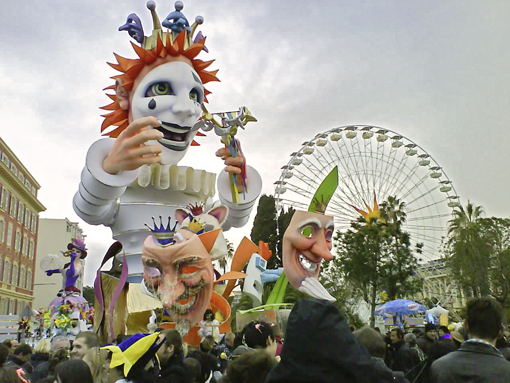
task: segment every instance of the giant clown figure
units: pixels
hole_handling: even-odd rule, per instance
[[[181,11],[183,6],[180,1],[175,3],[176,10],[165,19],[162,27],[156,14],[154,1],[146,3],[152,14],[154,30],[151,36],[145,38],[140,20],[134,13],[130,15],[126,24],[118,29],[126,31],[142,45],[132,44],[138,58],[129,59],[116,55],[117,63],[109,65],[122,73],[113,77],[115,85],[108,87],[116,93],[109,96],[114,102],[102,108],[109,111],[105,116],[101,131],[110,137],[95,142],[87,152],[86,165],[81,174],[81,183],[73,201],[75,211],[86,223],[111,227],[113,238],[122,244],[129,272],[128,282],[141,282],[143,269],[140,258],[144,241],[150,232],[143,224],[156,216],[173,217],[175,210],[193,204],[203,204],[207,209],[220,204],[212,201],[215,191],[215,175],[205,171],[177,165],[194,142],[199,126],[198,121],[206,111],[203,105],[209,92],[204,87],[205,82],[218,81],[215,71],[205,71],[213,61],[203,61],[195,57],[205,48],[205,37],[199,32],[193,40],[193,34],[203,19],[199,16],[191,27]],[[241,155],[234,158],[224,146],[215,154],[224,160],[226,168],[217,178],[220,203],[229,207],[229,214],[222,228],[240,227],[245,224],[261,189],[261,176],[252,168],[245,165],[245,158]],[[229,173],[239,175],[243,173],[247,181],[245,190],[238,185],[244,196],[239,204],[231,198]]]

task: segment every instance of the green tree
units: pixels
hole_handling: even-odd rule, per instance
[[[491,282],[490,289],[490,295],[500,302],[505,307],[510,294],[510,218],[500,218],[492,217],[490,218],[482,218],[479,223],[483,236],[490,246],[491,250],[491,257],[490,255],[491,264],[489,269],[490,273],[489,277]]]
[[[275,264],[279,267],[283,266],[282,256],[283,252],[283,236],[289,225],[293,215],[295,211],[291,206],[288,210],[283,210],[279,215],[277,219],[277,225],[278,231],[276,248],[277,250],[275,255],[274,253],[275,260]]]
[[[277,230],[276,211],[275,200],[273,196],[264,195],[260,197],[257,209],[257,214],[256,214],[251,232],[251,241],[258,245],[259,241],[267,242],[271,251],[273,252],[273,255],[268,262],[268,269],[275,268],[275,259],[277,239]]]
[[[406,220],[405,204],[395,197],[390,197],[381,204],[380,217],[371,217],[370,221],[362,217],[357,221],[351,223],[350,229],[343,233],[338,231],[334,237],[337,256],[333,261],[332,270],[336,270],[337,275],[333,275],[333,280],[342,280],[358,289],[363,299],[370,306],[371,312],[370,325],[374,327],[375,321],[374,311],[376,306],[378,294],[383,291],[387,292],[390,297],[394,299],[414,294],[422,285],[422,281],[417,275],[418,260],[414,253],[421,253],[422,244],[417,244],[415,249],[412,248],[410,234],[402,230],[402,225]]]
[[[269,244],[269,248],[274,254],[268,261],[267,269],[274,269],[283,266],[282,259],[282,243],[283,235],[289,224],[294,212],[292,208],[286,211],[282,211],[278,217],[274,197],[270,195],[261,195],[251,233],[251,240],[257,245],[260,240]]]
[[[453,219],[449,222],[448,235],[444,252],[445,258],[454,278],[468,297],[492,296],[506,307],[510,292],[510,219],[493,217],[487,218],[482,217],[483,208],[475,205],[468,201],[465,207],[461,206],[455,210]]]
[[[489,271],[491,262],[488,255],[491,253],[490,246],[484,237],[480,227],[480,222],[483,212],[483,207],[475,205],[468,201],[466,207],[461,206],[454,210],[454,217],[449,222],[447,234],[446,248],[444,253],[449,267],[454,278],[459,284],[468,297],[479,297],[489,295]]]
[[[227,253],[225,257],[221,259],[218,260],[218,262],[219,266],[223,269],[223,273],[227,272],[226,271],[226,267],[228,263],[228,260],[230,260],[233,258],[234,252],[235,251],[233,243],[231,243],[226,237],[225,239],[227,246]]]
[[[95,291],[93,287],[89,286],[84,286],[83,289],[83,297],[86,299],[90,306],[94,306],[95,298]]]
[[[336,300],[333,304],[341,311],[348,320],[349,324],[359,328],[365,325],[358,313],[359,301],[363,298],[359,290],[354,285],[350,284],[344,280],[340,281],[338,280],[340,273],[336,268],[334,264],[330,263],[326,269],[322,270],[319,278],[321,283],[325,288]]]

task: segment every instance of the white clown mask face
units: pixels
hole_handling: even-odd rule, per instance
[[[160,143],[163,147],[161,164],[176,164],[182,159],[194,138],[197,129],[192,128],[202,114],[201,105],[204,99],[204,90],[200,78],[196,72],[188,63],[181,61],[170,61],[157,66],[151,70],[142,78],[136,81],[137,85],[131,96],[130,105],[131,109],[130,116],[133,120],[148,116],[153,116],[160,120],[162,125],[156,128],[164,134],[164,138],[158,141],[147,141],[148,146]]]

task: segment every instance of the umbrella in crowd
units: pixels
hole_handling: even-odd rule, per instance
[[[409,315],[421,312],[426,312],[427,308],[421,304],[410,300],[402,299],[396,299],[398,300],[389,301],[375,309],[375,315],[386,316],[405,315]]]

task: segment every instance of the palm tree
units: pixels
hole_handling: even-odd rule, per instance
[[[461,205],[453,211],[454,218],[447,223],[449,223],[448,232],[449,239],[448,242],[450,243],[455,240],[455,238],[463,235],[468,230],[472,228],[476,225],[476,221],[481,218],[484,212],[482,206],[476,206],[468,200],[468,202],[465,208]]]
[[[464,289],[468,296],[473,296],[477,297],[481,296],[488,295],[490,290],[488,272],[490,265],[490,256],[491,252],[489,244],[483,237],[480,225],[480,221],[484,211],[482,206],[477,206],[469,201],[465,207],[461,206],[454,210],[453,217],[448,223],[448,228],[447,232],[448,236],[446,253],[452,273],[459,283]]]
[[[228,260],[233,258],[234,252],[234,246],[229,240],[225,238],[225,240],[227,247],[227,253],[224,258],[218,260],[219,266],[223,269],[223,273],[227,272],[226,271],[226,267],[228,263]]]

